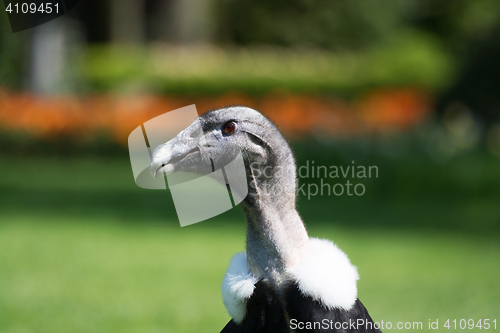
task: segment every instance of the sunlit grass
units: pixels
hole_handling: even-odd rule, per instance
[[[220,286],[225,269],[232,254],[244,248],[244,225],[222,227],[218,226],[201,225],[184,228],[177,227],[124,225],[112,220],[66,219],[56,218],[51,220],[21,217],[9,217],[9,222],[0,224],[0,295],[1,331],[6,333],[35,332],[218,332],[229,319],[222,304]],[[492,237],[470,238],[458,235],[352,230],[327,227],[316,227],[309,230],[311,235],[333,239],[349,256],[360,272],[359,295],[376,321],[420,321],[427,325],[429,319],[443,321],[449,318],[484,319],[499,316],[500,242]]]
[[[220,327],[227,320],[221,301],[219,286],[232,249],[241,248],[242,242],[231,241],[232,237],[210,231],[202,233],[168,228],[146,228],[118,225],[109,220],[93,221],[82,219],[52,220],[12,219],[10,224],[1,226],[0,246],[1,252],[2,332],[212,332],[214,327]],[[221,244],[221,235],[229,241]]]
[[[244,249],[245,227],[243,214],[237,209],[205,222],[182,228],[178,224],[168,192],[142,190],[135,186],[127,159],[86,157],[60,158],[2,156],[0,160],[2,168],[0,177],[0,333],[132,332],[219,332],[229,319],[222,303],[220,285],[231,255]],[[349,256],[360,272],[359,296],[376,321],[421,322],[427,328],[429,319],[444,324],[446,319],[500,319],[500,264],[500,241],[495,228],[483,229],[481,220],[488,216],[494,224],[498,217],[495,208],[498,201],[497,160],[470,159],[472,165],[481,165],[481,173],[457,173],[453,169],[463,164],[447,167],[421,163],[412,168],[412,159],[400,159],[393,166],[379,164],[382,176],[367,183],[368,194],[358,199],[343,197],[316,198],[310,202],[301,197],[299,208],[311,236],[333,239]],[[464,203],[469,203],[468,214],[463,214]],[[442,218],[458,220],[452,224]],[[465,229],[458,228],[462,224],[470,226]]]

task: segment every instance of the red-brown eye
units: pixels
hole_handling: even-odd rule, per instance
[[[235,122],[231,121],[229,121],[223,125],[222,129],[224,133],[224,134],[229,135],[233,133],[236,129],[236,125]]]

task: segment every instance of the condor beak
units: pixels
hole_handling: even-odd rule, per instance
[[[178,171],[179,163],[194,152],[199,151],[199,148],[197,144],[200,139],[193,136],[192,133],[198,133],[192,131],[196,128],[193,128],[196,122],[194,123],[171,140],[157,147],[151,155],[149,170],[152,176],[156,178],[164,177],[164,174],[168,175]]]
[[[151,174],[154,178],[158,178],[162,176],[164,172],[166,175],[173,173],[175,169],[174,163],[170,163],[173,156],[173,146],[172,148],[168,141],[166,144],[161,145],[156,148],[151,156],[150,165],[149,169]]]

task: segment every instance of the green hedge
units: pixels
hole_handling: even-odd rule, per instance
[[[387,86],[415,86],[431,91],[437,91],[447,86],[452,78],[455,67],[452,57],[445,52],[440,43],[431,36],[414,30],[407,30],[366,51],[355,53],[326,51],[317,49],[297,49],[270,47],[232,48],[219,48],[211,46],[133,48],[104,46],[94,46],[89,49],[82,73],[91,91],[101,91],[118,90],[126,91],[142,89],[164,94],[199,95],[218,94],[228,91],[240,91],[252,94],[262,94],[271,90],[282,89],[294,92],[317,92],[349,95],[372,87]]]

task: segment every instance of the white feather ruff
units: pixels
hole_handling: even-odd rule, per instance
[[[351,309],[357,298],[357,281],[359,278],[356,267],[351,264],[346,254],[342,251],[330,241],[314,238],[310,238],[310,249],[305,255],[300,264],[287,270],[295,281],[296,281],[301,292],[305,295],[311,296],[315,300],[320,301],[324,306],[330,309],[337,308],[341,308],[347,310]]]
[[[315,300],[320,302],[329,309],[339,308],[347,310],[351,309],[357,298],[357,281],[359,277],[356,267],[351,264],[346,254],[330,241],[310,237],[310,248],[299,264],[288,269],[289,280],[295,281],[303,294],[311,297]],[[242,252],[233,255],[222,285],[222,292],[224,304],[232,319],[238,324],[242,322],[246,315],[246,303],[254,291],[258,278],[249,272],[246,253]]]
[[[233,320],[238,324],[242,322],[246,315],[246,303],[254,291],[255,285],[259,279],[249,272],[247,261],[247,257],[245,252],[235,254],[232,258],[231,261],[223,281],[222,290],[223,301],[226,308]]]

